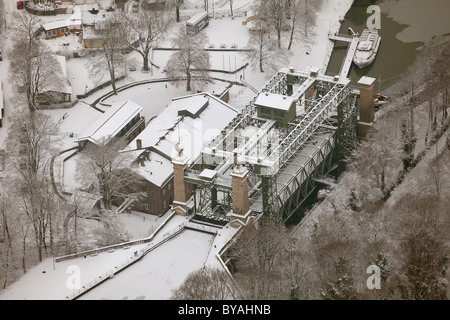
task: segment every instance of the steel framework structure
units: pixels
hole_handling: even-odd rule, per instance
[[[295,98],[298,106],[304,108],[304,112],[298,114],[294,121],[287,126],[278,126],[277,121],[258,118],[255,105],[256,95],[249,103],[202,151],[202,164],[216,171],[215,178],[207,183],[199,176],[200,172],[190,171],[185,173],[185,180],[199,187],[200,200],[195,208],[196,212],[214,212],[218,200],[214,190],[229,193],[232,189],[231,179],[229,174],[234,165],[240,164],[248,167],[252,174],[249,185],[249,197],[251,210],[274,216],[280,221],[288,219],[315,187],[317,179],[333,170],[337,164],[342,165],[357,142],[357,103],[359,92],[349,87],[350,80],[300,71],[289,68],[283,68],[259,91],[288,95]],[[252,129],[252,135],[246,134],[247,129]]]

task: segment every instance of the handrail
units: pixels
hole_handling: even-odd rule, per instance
[[[146,255],[169,240],[173,238],[179,234],[186,229],[192,229],[206,232],[214,234],[217,234],[217,231],[210,227],[206,226],[199,226],[188,222],[184,222],[177,227],[179,228],[174,228],[163,235],[161,239],[157,240],[157,242],[148,244],[148,249],[141,249],[139,255],[137,255],[137,251],[135,251],[135,258],[133,257],[129,258],[120,264],[116,266],[109,272],[107,272],[95,279],[91,281],[70,295],[65,298],[72,300],[77,298],[104,282],[112,278],[117,274],[141,259]]]
[[[104,252],[113,249],[122,248],[126,246],[141,244],[149,242],[153,240],[156,235],[167,223],[176,213],[172,212],[169,216],[149,237],[130,241],[118,244],[108,246],[76,253],[58,257],[55,257],[54,260],[56,262],[60,262],[65,260],[78,258],[85,255]]]

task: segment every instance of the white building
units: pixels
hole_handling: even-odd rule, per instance
[[[76,141],[81,149],[85,147],[87,143],[92,143],[97,145],[104,142],[109,142],[113,137],[122,138],[129,142],[137,136],[145,127],[145,120],[141,113],[143,109],[141,106],[130,100],[114,104],[106,111],[83,132]]]

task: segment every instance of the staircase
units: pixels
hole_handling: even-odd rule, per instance
[[[134,199],[128,198],[117,208],[117,209],[116,213],[120,214],[124,212],[134,201]]]

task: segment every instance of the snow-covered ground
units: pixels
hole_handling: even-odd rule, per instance
[[[140,261],[133,265],[105,283],[81,297],[81,300],[120,299],[166,299],[170,298],[171,290],[175,289],[181,285],[188,274],[194,269],[200,269],[207,259],[209,249],[214,239],[214,235],[191,230],[185,230],[173,239],[149,253]],[[189,268],[184,267],[189,264]]]
[[[217,237],[194,231],[185,231],[146,256],[134,266],[84,296],[85,299],[164,299],[170,297],[170,290],[179,286],[188,273],[196,270],[204,264],[222,267],[215,255],[237,230],[227,226],[219,231]],[[82,258],[56,263],[50,258],[30,270],[21,278],[0,293],[0,299],[64,299],[71,291],[67,283],[71,265],[81,269],[82,285],[104,274],[120,263],[129,258],[133,251],[141,250],[140,245],[126,250],[122,249],[109,253],[102,253],[95,257]],[[337,32],[340,26],[340,22],[354,0],[325,0],[322,6],[317,13],[317,23],[310,31],[310,36],[294,44],[289,65],[301,69],[318,66],[324,73],[334,44],[328,39],[328,34]],[[50,116],[58,124],[63,142],[61,151],[75,146],[74,139],[102,114],[88,105],[111,91],[109,86],[81,100],[73,108],[40,111]],[[216,48],[223,43],[228,47],[235,43],[240,48],[245,46],[249,37],[249,31],[242,23],[242,12],[251,9],[250,0],[234,0],[234,7],[238,15],[234,20],[226,15],[228,8],[225,1],[217,1],[216,13],[220,18],[211,20],[210,25],[205,29],[210,41]],[[177,87],[169,83],[156,83],[137,86],[120,92],[118,96],[105,99],[104,103],[112,103],[121,100],[131,99],[142,106],[147,120],[156,115],[175,97],[185,95],[184,85]],[[123,71],[127,78],[118,82],[119,87],[136,81],[165,78],[163,70],[170,56],[169,51],[155,51],[153,53],[153,62],[162,68],[150,72],[130,71],[125,67],[134,64],[139,67],[141,63],[140,57],[134,52],[129,55]],[[0,63],[0,76],[3,82],[5,105],[5,114],[4,127],[0,129],[0,147],[5,144],[8,116],[13,107],[11,100],[14,89],[8,79],[8,64],[11,60],[5,52],[11,41],[11,37],[6,32],[1,40],[5,60]],[[67,62],[67,72],[74,94],[83,94],[95,86],[87,71],[86,58],[70,58]],[[124,215],[120,217],[125,229],[129,231],[130,238],[146,237],[150,233],[154,231],[160,221],[151,221],[150,217],[135,213],[128,216]],[[217,69],[233,70],[245,64],[245,56],[238,52],[223,51],[211,53],[212,68]],[[259,90],[271,76],[249,68],[235,74],[214,73],[214,77],[237,82],[241,74],[249,84]],[[71,50],[80,50],[80,44],[75,34],[45,42],[61,54],[66,54]],[[233,85],[230,92],[230,104],[240,110],[254,96],[254,92],[245,87]],[[160,233],[168,232],[186,219],[175,215]],[[199,11],[204,1],[196,0],[184,1],[189,8],[184,13]],[[62,171],[68,188],[74,180],[72,172]],[[5,0],[7,14],[15,10],[15,0]],[[204,89],[211,91],[223,86],[222,82],[217,82]],[[73,161],[65,167],[60,161],[60,165],[70,171],[74,169]],[[45,21],[57,20],[62,17],[44,17]],[[98,105],[102,110],[109,106]],[[70,43],[66,47],[61,43]]]
[[[81,299],[166,299],[170,297],[171,291],[179,287],[189,273],[205,266],[221,267],[216,254],[235,233],[236,229],[228,227],[219,230],[216,235],[187,229],[146,255],[136,263],[81,297]],[[126,249],[117,249],[111,252],[104,252],[97,255],[67,260],[55,263],[53,258],[48,258],[38,265],[32,268],[17,281],[0,293],[0,300],[58,300],[65,299],[77,290],[74,280],[76,275],[80,275],[80,283],[81,287],[94,280],[106,277],[118,266],[128,260],[133,258],[135,251],[139,252],[147,248],[148,244],[132,245]],[[180,224],[187,221],[185,217],[174,215],[168,222],[156,235],[153,242],[163,239],[167,233],[178,228]],[[159,222],[154,225],[163,222],[164,217],[160,217]],[[130,229],[135,230],[136,226],[134,222]],[[143,217],[136,223],[141,223]],[[147,220],[152,217],[144,216]]]

